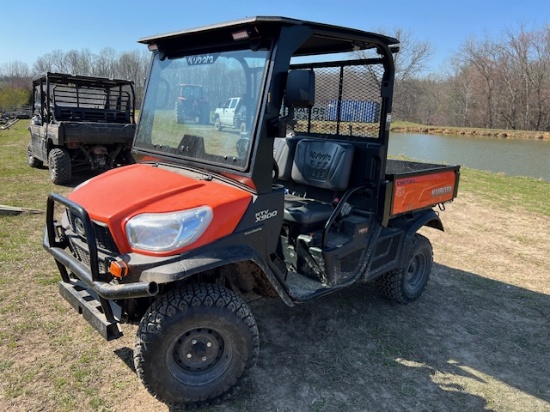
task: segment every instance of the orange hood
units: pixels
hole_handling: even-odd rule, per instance
[[[206,205],[213,210],[213,220],[202,236],[195,242],[180,250],[167,253],[149,253],[140,251],[140,253],[162,256],[171,255],[201,246],[232,233],[245,212],[252,198],[250,193],[237,188],[213,181],[198,180],[149,165],[138,164],[109,171],[90,180],[77,188],[69,195],[69,199],[84,207],[88,212],[92,220],[107,223],[120,252],[125,253],[131,251],[126,235],[125,225],[130,218],[143,213],[160,213],[184,210]]]

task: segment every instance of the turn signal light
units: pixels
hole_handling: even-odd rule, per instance
[[[109,272],[114,276],[118,278],[122,278],[126,276],[128,273],[129,269],[127,263],[123,260],[119,258],[115,260],[111,261],[110,265],[109,266]]]

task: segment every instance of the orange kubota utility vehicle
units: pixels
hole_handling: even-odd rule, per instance
[[[280,17],[257,17],[141,39],[153,55],[132,152],[139,163],[109,171],[76,188],[67,198],[54,193],[49,196],[44,246],[56,260],[61,276],[60,293],[107,339],[121,336],[120,321],[140,320],[133,357],[138,375],[151,394],[169,405],[202,405],[229,398],[255,363],[260,350],[257,325],[246,301],[259,297],[280,298],[290,307],[351,286],[370,282],[387,298],[404,303],[416,300],[424,292],[433,265],[430,240],[416,232],[424,226],[444,230],[435,207],[456,198],[460,167],[387,159],[394,79],[394,55],[398,50],[397,39],[359,30]],[[245,106],[245,129],[217,129],[212,122],[176,121],[174,105],[182,84],[202,84],[206,102],[223,102],[237,95]]]

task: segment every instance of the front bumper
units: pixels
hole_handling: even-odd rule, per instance
[[[107,339],[115,338],[121,335],[118,325],[121,315],[115,316],[118,307],[113,300],[156,296],[159,290],[158,284],[152,281],[146,282],[116,283],[112,281],[108,282],[100,279],[98,251],[95,234],[91,220],[86,210],[79,205],[58,194],[52,193],[48,198],[46,220],[46,226],[43,241],[43,246],[54,258],[58,267],[62,280],[59,285],[61,295],[97,330]],[[54,216],[55,203],[63,205],[82,221],[89,254],[89,266],[83,263],[72,255],[68,250],[68,242],[58,230],[59,226]]]

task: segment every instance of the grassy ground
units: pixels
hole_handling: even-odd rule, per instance
[[[361,285],[293,309],[278,300],[253,302],[251,306],[260,328],[261,356],[246,386],[234,400],[204,410],[217,411],[550,411],[550,271],[547,260],[550,255],[550,183],[534,179],[513,178],[467,169],[462,174],[459,198],[441,213],[447,232],[423,231],[434,242],[435,264],[429,288],[419,301],[406,306],[389,303],[377,297],[369,287]],[[168,411],[167,407],[150,397],[140,384],[131,362],[135,325],[123,325],[124,338],[106,343],[57,293],[58,276],[53,260],[41,247],[44,215],[25,214],[17,216],[0,216],[0,411],[127,411]],[[32,169],[26,165],[27,123],[22,121],[9,131],[0,131],[0,204],[43,209],[49,191],[68,193],[72,188],[51,185],[46,169]]]

